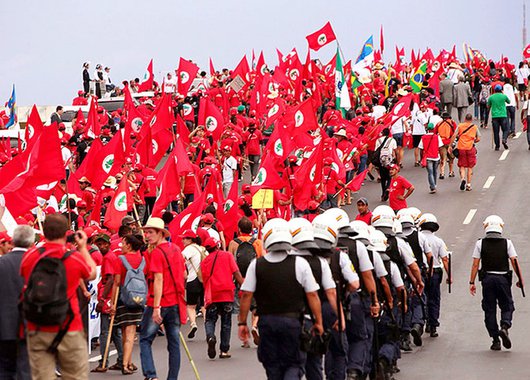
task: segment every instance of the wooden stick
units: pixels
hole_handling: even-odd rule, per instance
[[[200,380],[200,376],[199,375],[198,370],[194,362],[190,352],[184,338],[182,334],[183,333],[179,331],[179,334],[181,342],[186,352],[187,356],[189,360],[197,380]]]
[[[112,336],[112,332],[116,311],[117,302],[120,288],[118,287],[117,286],[116,292],[114,296],[113,305],[115,311],[111,318],[109,326],[108,334],[105,348],[104,355],[102,359],[102,363],[101,367],[106,368],[107,357]]]

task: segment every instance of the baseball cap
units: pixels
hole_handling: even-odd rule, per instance
[[[96,236],[95,241],[102,240],[108,243],[110,243],[110,239],[109,235],[105,234],[100,234]]]
[[[179,237],[183,238],[187,238],[192,239],[197,237],[197,235],[193,230],[189,229],[185,230]]]
[[[365,205],[366,205],[370,204],[368,203],[368,199],[364,197],[362,197],[358,199],[356,203],[361,203]]]
[[[201,221],[205,223],[210,224],[214,222],[214,218],[213,214],[209,213],[205,213],[207,214],[202,215],[200,219]]]
[[[251,189],[250,185],[248,184],[244,184],[242,187],[242,192],[249,192]]]
[[[12,239],[8,234],[6,231],[2,231],[1,233],[0,231],[0,243],[9,242],[13,241],[12,240]]]
[[[121,224],[123,225],[127,225],[133,223],[135,223],[135,218],[130,215],[126,215],[126,216],[122,218]]]
[[[208,249],[210,249],[214,248],[218,246],[218,244],[217,240],[212,237],[208,237],[203,243],[203,246]]]
[[[393,164],[389,166],[389,170],[394,169],[396,169],[398,171],[400,170],[400,166],[396,164]]]

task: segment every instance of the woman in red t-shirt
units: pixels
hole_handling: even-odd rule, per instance
[[[122,374],[126,375],[135,372],[138,368],[131,362],[132,353],[136,331],[136,326],[140,323],[143,313],[143,307],[132,308],[125,305],[119,297],[116,308],[111,311],[111,313],[116,313],[114,321],[114,325],[121,328],[122,332],[123,352],[123,361]],[[127,260],[131,267],[137,269],[140,265],[144,264],[144,273],[147,273],[147,266],[145,260],[139,251],[144,244],[140,236],[130,235],[125,235],[122,241],[122,254],[117,261],[112,294],[113,300],[119,287],[123,287],[127,271],[122,260]]]

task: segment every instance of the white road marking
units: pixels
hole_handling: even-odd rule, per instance
[[[97,356],[89,358],[89,362],[91,363],[98,362],[103,357],[100,355]],[[109,356],[112,356],[117,354],[117,350],[112,350],[109,352]]]
[[[470,224],[471,221],[475,215],[477,211],[477,209],[470,209],[470,210],[467,215],[463,222],[464,225]]]
[[[522,132],[520,131],[516,133],[514,137],[514,139],[517,139],[521,136]]]
[[[485,183],[483,187],[485,189],[489,189],[491,186],[495,178],[495,176],[489,176]]]
[[[506,159],[510,151],[508,150],[504,150],[499,159],[499,161],[502,161]]]

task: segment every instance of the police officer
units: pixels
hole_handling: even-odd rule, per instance
[[[482,283],[482,305],[485,315],[485,325],[493,342],[490,349],[496,351],[501,350],[501,343],[507,349],[511,348],[511,343],[508,332],[511,327],[514,309],[514,304],[511,292],[512,274],[509,268],[509,262],[519,277],[516,286],[523,288],[523,282],[516,252],[513,243],[508,239],[502,236],[504,224],[503,220],[497,215],[490,215],[484,220],[483,224],[486,234],[484,238],[478,240],[475,246],[473,254],[473,261],[470,278],[470,292],[473,297],[476,293],[475,280],[478,272],[479,279]],[[497,303],[501,311],[500,330],[497,320]],[[479,271],[480,262],[481,266]]]
[[[401,273],[402,278],[406,281],[406,286],[409,290],[413,286],[416,293],[421,296],[423,292],[424,284],[420,269],[417,263],[412,250],[407,242],[396,235],[396,227],[401,228],[400,223],[394,223],[395,217],[394,211],[388,206],[384,205],[380,205],[373,210],[372,217],[372,226],[385,234],[388,243],[386,253],[394,263],[396,263]],[[410,310],[405,313],[403,311],[408,308],[403,307],[401,311],[402,313],[402,335],[401,348],[406,351],[411,351],[410,342],[410,321],[412,317]],[[408,276],[409,271],[412,277]]]
[[[321,306],[318,294],[319,287],[312,274],[310,265],[303,258],[290,255],[292,238],[288,223],[282,219],[276,218],[268,221],[262,229],[264,247],[267,251],[266,255],[252,261],[248,268],[245,280],[241,287],[240,313],[238,317],[239,337],[244,343],[250,339],[247,322],[252,296],[255,297],[259,319],[258,326],[260,337],[260,343],[258,347],[258,358],[265,369],[268,379],[300,379],[303,373],[303,365],[306,354],[300,351],[300,335],[302,331],[301,317],[306,300],[315,319],[313,330],[316,334],[323,334]]]
[[[417,263],[420,268],[422,275],[422,279],[425,284],[427,277],[428,264],[431,260],[432,255],[431,248],[425,237],[416,227],[413,215],[415,211],[410,211],[406,208],[397,212],[397,220],[401,223],[402,233],[402,238],[408,243],[411,248]],[[422,337],[424,325],[427,316],[426,305],[427,300],[425,294],[420,295],[412,291],[409,301],[410,318],[406,318],[404,329],[403,343],[410,349],[410,335],[412,335],[415,346],[422,346]]]
[[[400,357],[399,336],[399,327],[396,320],[398,306],[398,302],[388,301],[383,313],[377,325],[377,332],[374,338],[376,343],[374,346],[375,357],[377,361],[373,363],[376,379],[392,379],[392,374],[398,371],[397,366],[397,361]],[[372,252],[378,252],[383,260],[385,270],[387,273],[387,281],[390,286],[393,300],[401,297],[400,301],[402,305],[406,305],[406,292],[400,269],[396,263],[392,261],[387,252],[387,238],[381,231],[375,230],[370,233],[370,244],[367,249]]]
[[[351,261],[346,253],[336,249],[338,237],[338,227],[336,219],[328,215],[323,214],[316,216],[312,223],[315,241],[320,250],[320,255],[326,257],[330,265],[331,270],[337,289],[337,295],[338,303],[347,298],[348,293],[356,292],[359,287],[359,278],[357,274],[354,270]],[[344,321],[340,312],[336,330],[331,330],[331,339],[325,362],[325,371],[327,379],[344,379],[346,375],[347,349],[347,342],[343,327]],[[334,316],[328,313],[323,309],[325,327],[335,325]],[[342,308],[342,305],[336,309]]]
[[[337,221],[339,230],[337,248],[347,254],[351,261],[356,272],[360,277],[360,286],[358,291],[350,294],[348,298],[344,300],[344,306],[346,310],[346,334],[348,342],[348,359],[347,370],[349,379],[359,378],[364,373],[368,373],[370,368],[366,368],[366,358],[371,350],[373,334],[373,319],[379,315],[379,303],[377,297],[377,292],[373,273],[374,267],[369,257],[366,247],[362,242],[353,240],[359,233],[350,226],[348,214],[343,209],[333,208],[324,212],[324,215],[329,215]]]
[[[337,320],[338,311],[337,304],[336,286],[332,276],[330,267],[327,261],[322,257],[316,254],[320,251],[314,240],[313,228],[311,222],[304,218],[293,218],[288,222],[292,238],[292,243],[293,249],[290,254],[302,257],[309,263],[312,272],[320,288],[318,293],[323,313],[323,319],[324,327],[327,328],[327,316],[331,315],[330,308],[334,316],[334,320]],[[307,380],[319,380],[323,379],[323,374],[322,355],[312,352],[308,352],[305,367],[305,375]],[[311,330],[313,323],[313,316],[309,314],[309,310],[306,307],[306,313],[304,317],[304,329]]]
[[[430,334],[431,337],[438,337],[437,329],[439,322],[441,295],[440,288],[443,275],[443,267],[447,274],[447,282],[452,282],[452,278],[449,277],[448,257],[448,253],[445,242],[439,237],[434,234],[440,228],[436,216],[430,213],[426,213],[421,216],[418,222],[422,234],[428,242],[431,248],[432,254],[432,258],[429,262],[426,285],[427,305],[427,324],[426,329]]]

